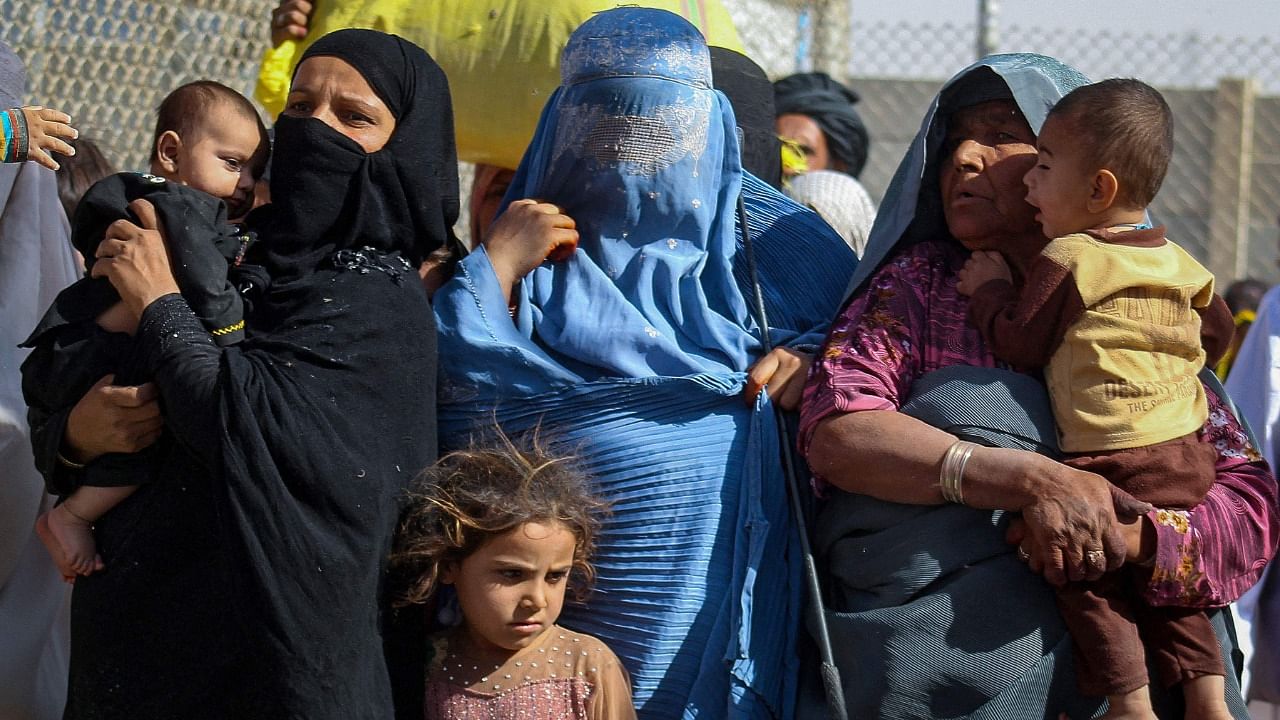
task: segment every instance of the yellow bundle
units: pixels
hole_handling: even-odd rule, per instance
[[[637,2],[590,0],[319,0],[305,41],[287,41],[264,55],[256,95],[273,117],[283,108],[295,64],[310,43],[329,32],[351,27],[373,28],[404,37],[429,51],[448,75],[453,102],[459,159],[515,169],[534,133],[540,112],[551,92],[559,85],[559,56],[571,33],[593,13],[623,5],[640,5],[668,10],[684,17],[701,30],[710,44],[742,52],[741,44],[730,17],[720,0],[644,0]]]

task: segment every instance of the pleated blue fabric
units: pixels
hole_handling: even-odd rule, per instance
[[[742,399],[746,370],[762,354],[761,331],[749,311],[752,293],[735,214],[740,193],[746,203],[774,343],[804,346],[819,343],[857,261],[840,238],[817,216],[741,170],[732,108],[711,86],[706,47],[697,30],[673,13],[623,7],[596,15],[571,37],[562,62],[565,84],[552,96],[508,198],[535,197],[558,203],[577,221],[582,241],[569,261],[544,264],[521,282],[519,310],[512,319],[484,248],[471,253],[435,297],[442,362],[440,422],[444,447],[457,447],[492,431],[495,422],[512,434],[536,427],[575,448],[614,509],[598,541],[596,591],[586,604],[566,608],[562,623],[608,642],[630,671],[641,718],[790,718],[798,672],[800,565],[780,459],[776,415],[764,394],[752,405]]]

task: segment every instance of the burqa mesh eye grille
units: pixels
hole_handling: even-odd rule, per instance
[[[676,139],[671,128],[661,118],[624,115],[604,116],[591,130],[585,139],[584,152],[602,163],[626,163],[633,166],[630,170],[637,174],[652,175],[670,166],[679,156]]]
[[[701,100],[696,107],[685,105],[673,105],[655,108],[652,115],[602,115],[590,114],[595,121],[583,140],[581,152],[603,164],[623,164],[625,174],[652,176],[689,156],[700,157],[706,147],[709,98]]]

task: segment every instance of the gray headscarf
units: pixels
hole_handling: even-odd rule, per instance
[[[26,94],[26,73],[24,63],[7,44],[0,42],[0,109],[14,108],[22,105]]]

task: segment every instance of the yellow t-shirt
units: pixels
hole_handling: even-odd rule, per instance
[[[1064,452],[1102,451],[1144,446],[1177,438],[1200,429],[1207,416],[1206,397],[1197,375],[1206,360],[1200,337],[1201,319],[1195,308],[1206,308],[1213,299],[1213,276],[1183,249],[1170,242],[1154,248],[1107,243],[1082,233],[1056,239],[1041,253],[1044,258],[1065,268],[1073,279],[1084,308],[1050,358],[1045,373]]]

